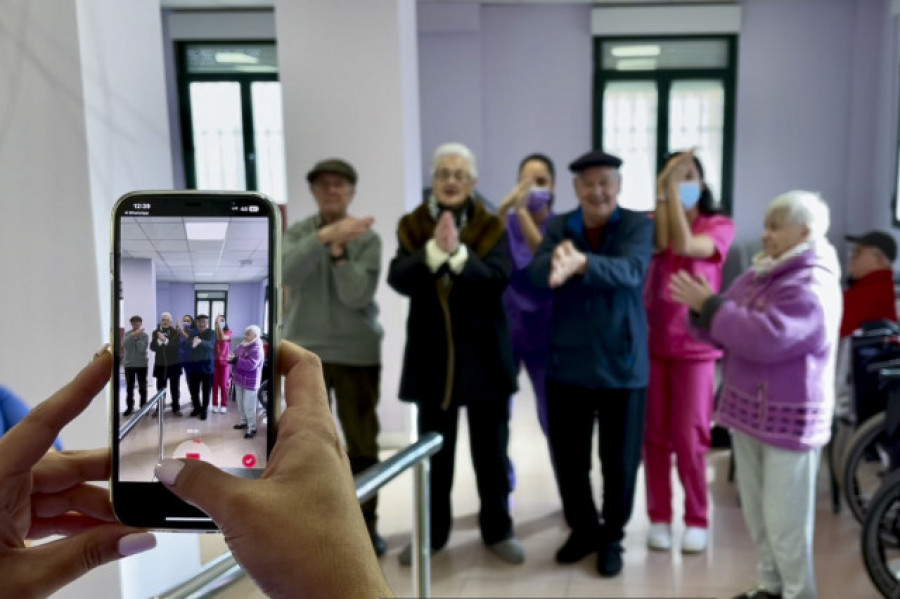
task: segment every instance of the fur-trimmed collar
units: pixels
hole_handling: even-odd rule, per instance
[[[488,212],[486,208],[478,201],[474,201],[471,216],[460,234],[460,242],[466,244],[468,250],[483,258],[496,244],[502,236],[505,230],[505,225],[499,217]],[[400,243],[405,250],[411,253],[422,249],[433,236],[436,221],[431,214],[427,205],[422,204],[412,212],[403,217],[398,226],[398,235]]]

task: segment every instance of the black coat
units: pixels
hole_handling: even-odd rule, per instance
[[[179,355],[180,341],[180,336],[178,330],[173,327],[166,329],[157,328],[152,332],[151,337],[150,349],[155,353],[155,358],[153,374],[156,377],[161,377],[167,368],[180,367],[180,359]],[[161,331],[168,339],[168,344],[166,345],[159,343],[157,335]]]
[[[389,266],[388,284],[410,300],[407,324],[407,338],[399,394],[402,401],[456,406],[479,401],[506,401],[517,388],[507,321],[500,299],[513,269],[503,221],[489,213],[480,203],[474,202],[469,210],[470,218],[460,234],[460,242],[466,245],[469,256],[460,274],[453,273],[445,264],[436,272],[431,271],[425,261],[425,244],[432,238],[435,224],[427,205],[423,205],[401,219],[398,227],[399,249]]]

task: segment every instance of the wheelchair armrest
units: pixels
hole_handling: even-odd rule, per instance
[[[868,364],[866,368],[868,372],[872,373],[878,371],[880,375],[882,370],[889,370],[897,368],[900,368],[900,358],[896,358],[892,359]]]

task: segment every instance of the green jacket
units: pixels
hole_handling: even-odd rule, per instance
[[[332,262],[329,249],[319,241],[317,235],[321,222],[317,214],[291,226],[284,235],[282,273],[283,283],[288,289],[288,310],[285,321],[284,337],[317,354],[323,362],[355,366],[371,366],[381,364],[380,348],[383,330],[378,321],[378,307],[374,298],[380,276],[381,262],[381,239],[372,229],[346,245],[347,262],[337,263]]]

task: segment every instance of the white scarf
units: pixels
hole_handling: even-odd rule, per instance
[[[785,262],[806,252],[813,249],[815,245],[811,239],[797,244],[777,258],[773,258],[767,255],[762,251],[758,252],[752,259],[752,267],[757,277],[764,276]]]

